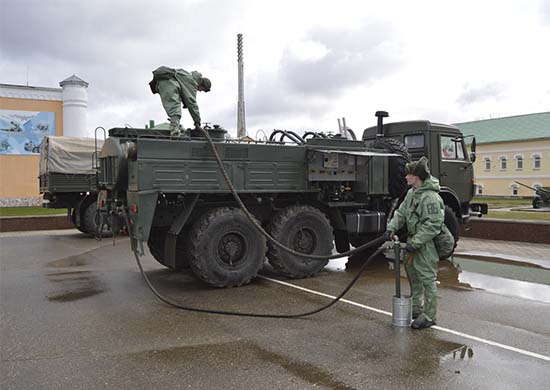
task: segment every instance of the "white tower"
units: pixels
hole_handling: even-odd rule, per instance
[[[87,108],[88,100],[87,91],[88,83],[73,74],[72,76],[60,82],[59,84],[62,88],[63,110],[63,132],[64,136],[73,137],[90,137],[87,133]]]

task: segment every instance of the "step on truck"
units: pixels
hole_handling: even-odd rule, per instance
[[[97,197],[98,191],[96,150],[102,147],[104,141],[91,138],[81,138],[57,136],[45,136],[40,146],[39,183],[40,192],[43,196],[43,206],[47,208],[67,209],[71,221],[78,230],[93,237],[99,233],[103,236],[111,235],[110,227],[99,222],[101,217],[97,211]]]
[[[378,125],[365,130],[361,140],[351,131],[346,136],[309,132],[302,136],[292,131],[275,130],[266,141],[236,140],[227,138],[226,131],[218,126],[206,129],[234,189],[255,219],[250,221],[239,207],[222,172],[211,147],[200,130],[192,131],[190,136],[170,137],[169,132],[155,129],[112,128],[99,155],[98,204],[101,212],[110,217],[114,229],[124,224],[122,217],[127,218],[133,248],[142,248],[146,242],[152,256],[160,263],[173,270],[188,268],[203,281],[217,287],[239,286],[248,283],[262,268],[266,258],[275,271],[290,278],[310,277],[323,269],[328,262],[291,255],[269,242],[254,226],[259,223],[275,240],[303,254],[330,255],[335,247],[340,254],[384,234],[391,205],[403,199],[407,190],[405,164],[424,155],[429,158],[433,175],[441,180],[445,211],[445,223],[458,240],[459,223],[466,223],[470,216],[486,213],[486,205],[470,203],[474,190],[472,160],[475,156],[475,149],[467,153],[463,135],[457,127],[420,121],[383,124],[384,112],[377,112]]]

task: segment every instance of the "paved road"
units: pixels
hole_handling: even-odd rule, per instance
[[[460,388],[480,389],[547,388],[550,362],[550,305],[545,298],[550,291],[550,280],[532,275],[549,271],[543,264],[523,263],[517,259],[503,263],[516,268],[496,277],[474,257],[459,257],[460,267],[442,261],[440,272],[438,328],[420,331],[391,327],[390,312],[394,277],[383,260],[372,266],[346,298],[329,310],[307,319],[284,320],[213,316],[175,310],[157,301],[144,284],[130,253],[127,240],[98,242],[73,231],[54,232],[0,235],[0,314],[1,346],[0,389],[176,389],[180,388],[203,389],[273,389]],[[169,272],[147,255],[144,264],[149,275],[162,292],[185,304],[229,310],[281,313],[296,313],[328,303],[329,298],[317,294],[337,295],[353,276],[356,266],[337,260],[315,278],[291,281],[280,278],[267,268],[251,285],[233,289],[213,289],[199,282],[190,274]],[[504,292],[490,287],[494,277],[512,284]],[[284,285],[271,280],[278,279],[291,284]],[[524,293],[534,287],[535,293]]]

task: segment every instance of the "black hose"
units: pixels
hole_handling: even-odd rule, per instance
[[[300,318],[312,315],[318,313],[327,309],[342,299],[345,294],[350,290],[357,281],[362,273],[378,254],[382,252],[385,248],[381,247],[368,258],[361,267],[355,276],[341,293],[329,303],[317,309],[306,312],[294,314],[269,314],[242,312],[227,311],[221,310],[198,308],[184,305],[167,298],[160,293],[155,288],[144,271],[136,248],[132,245],[132,249],[140,272],[146,283],[155,296],[161,301],[166,304],[182,310],[210,314],[238,316],[244,317],[271,318],[287,319]],[[132,239],[131,231],[131,226],[125,209],[123,207],[122,210],[127,228]]]
[[[386,248],[382,247],[379,248],[367,259],[353,279],[339,295],[329,303],[317,309],[307,312],[295,314],[269,314],[238,312],[197,308],[183,305],[167,298],[157,291],[148,278],[143,269],[137,250],[137,245],[132,245],[132,249],[141,274],[149,288],[157,298],[166,304],[182,310],[211,314],[263,318],[299,318],[315,314],[327,309],[336,303],[353,287],[368,264],[380,253]],[[370,247],[383,242],[383,236],[375,239],[353,250],[339,254],[327,256],[310,255],[294,251],[280,243],[276,240],[259,225],[243,203],[230,180],[215,146],[207,131],[201,128],[206,138],[210,145],[222,173],[225,181],[243,211],[249,220],[262,235],[271,242],[280,248],[292,254],[302,257],[321,260],[333,259],[351,255]],[[132,232],[130,222],[125,207],[121,208],[130,237],[132,240]]]

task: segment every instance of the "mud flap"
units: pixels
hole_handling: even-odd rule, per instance
[[[176,269],[176,249],[178,236],[186,223],[198,200],[200,194],[193,194],[189,196],[189,198],[184,200],[184,207],[172,224],[166,236],[164,248],[165,248],[164,258],[166,266],[173,269]]]
[[[127,191],[127,203],[129,206],[128,216],[132,227],[132,238],[143,242],[148,240],[149,235],[158,197],[158,191],[145,191],[137,192]]]

